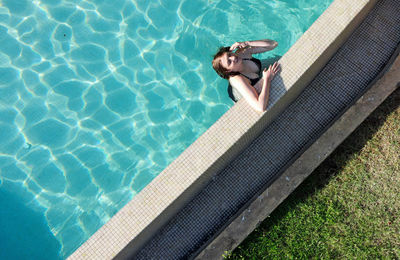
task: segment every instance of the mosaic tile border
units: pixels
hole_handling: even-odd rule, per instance
[[[258,113],[246,104],[244,100],[239,101],[149,184],[86,242],[71,255],[68,259],[111,259],[117,255],[121,257],[129,255],[137,250],[161,227],[170,219],[217,173],[233,158],[241,152],[262,130],[270,122],[306,87],[369,12],[378,0],[335,0],[330,6],[280,60],[282,71],[272,82],[271,99],[267,113]],[[274,88],[284,90],[272,92]]]

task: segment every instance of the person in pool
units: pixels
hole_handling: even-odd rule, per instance
[[[221,47],[217,53],[214,56],[212,63],[214,69],[220,77],[229,80],[228,93],[231,99],[236,102],[242,97],[256,110],[262,112],[266,111],[269,97],[270,84],[272,80],[281,68],[277,62],[261,71],[261,61],[251,56],[257,53],[261,53],[272,50],[279,44],[275,41],[266,39],[264,40],[237,42],[229,47]]]

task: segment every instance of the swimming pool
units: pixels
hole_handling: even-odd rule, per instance
[[[73,1],[49,0],[43,1],[3,0],[0,13],[0,199],[2,210],[0,214],[1,258],[65,258],[111,217],[226,111],[232,104],[226,92],[226,82],[218,78],[210,65],[212,55],[220,45],[229,45],[235,41],[269,38],[279,41],[278,49],[259,57],[264,59],[285,53],[332,1],[261,1],[254,3],[243,1],[205,1],[201,0],[173,1]]]

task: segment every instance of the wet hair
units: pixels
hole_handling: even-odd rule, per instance
[[[230,71],[224,67],[223,66],[221,63],[219,58],[220,58],[226,53],[230,53],[230,47],[220,47],[218,51],[214,56],[212,63],[212,66],[219,76],[225,79],[229,79],[230,76],[239,75],[240,73],[238,72]]]

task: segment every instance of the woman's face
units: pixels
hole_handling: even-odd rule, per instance
[[[221,56],[220,61],[221,64],[224,68],[229,70],[230,71],[239,71],[241,70],[242,60],[239,56],[234,53],[230,52],[226,52]]]

